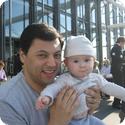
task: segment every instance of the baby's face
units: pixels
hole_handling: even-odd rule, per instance
[[[84,55],[79,55],[75,56],[72,56],[65,59],[65,63],[68,69],[71,74],[78,78],[82,78],[86,76],[93,71],[94,61],[95,61],[94,57],[86,55],[82,56]]]

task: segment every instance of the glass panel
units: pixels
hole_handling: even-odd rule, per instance
[[[26,1],[25,3],[21,0],[20,0],[17,2],[16,0],[12,0],[12,3],[11,8],[12,6],[11,10],[12,8],[11,14],[12,18],[11,16],[12,19],[10,19],[12,23],[10,24],[12,24],[11,27],[11,31],[12,37],[19,37],[21,33],[24,28],[25,25],[28,25],[28,15],[29,9],[28,4]],[[5,30],[6,36],[9,36],[8,32],[9,30],[9,25],[8,27],[9,23],[9,12],[8,14],[9,10],[9,2],[6,2],[5,7],[5,23],[6,27]],[[17,28],[18,26],[18,30]]]
[[[37,14],[38,12],[37,17],[37,21],[38,23],[42,23],[43,22],[48,24],[49,25],[53,25],[53,0],[38,0],[39,3],[37,7]]]
[[[5,3],[4,20],[5,24],[5,36],[6,48],[5,46],[6,54],[6,58],[8,57],[12,57],[12,56],[16,51],[17,53],[17,50],[19,46],[19,40],[18,40],[25,26],[26,27],[29,23],[29,19],[28,21],[29,17],[28,18],[29,14],[29,5],[27,1],[25,0],[10,0],[10,1],[11,2],[7,1]],[[9,4],[10,3],[10,6]]]
[[[85,18],[84,20],[85,16],[85,9],[84,2],[80,0],[78,0],[77,3],[77,19],[78,17],[77,22],[77,29],[78,33],[76,34],[84,34],[85,30]]]
[[[60,31],[63,35],[66,39],[71,33],[71,11],[70,0],[61,0],[60,3]]]
[[[53,5],[53,1],[51,0],[44,0],[44,4],[48,4],[47,5],[52,7]]]
[[[105,7],[104,2],[101,2],[101,22],[104,26],[105,22]]]

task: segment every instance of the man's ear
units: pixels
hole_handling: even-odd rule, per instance
[[[19,52],[20,60],[24,65],[24,61],[26,57],[25,53],[21,50],[23,49],[19,49]]]

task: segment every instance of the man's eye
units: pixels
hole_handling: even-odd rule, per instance
[[[39,54],[38,57],[42,58],[46,58],[49,57],[45,54]]]
[[[61,59],[61,54],[55,54],[54,58],[55,56],[55,59]]]

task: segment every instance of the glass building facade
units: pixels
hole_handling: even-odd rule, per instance
[[[97,54],[97,58],[101,63],[104,57],[110,58],[110,50],[112,46],[116,40],[118,36],[123,35],[124,35],[125,21],[125,7],[119,3],[115,0],[6,0],[0,9],[0,59],[7,60],[7,59],[12,57],[18,50],[19,42],[19,38],[21,34],[21,33],[26,26],[33,23],[42,23],[42,22],[46,23],[51,26],[53,26],[63,35],[65,40],[67,40],[67,37],[71,35],[75,35],[82,34],[87,36],[92,42],[95,48],[95,50]]]

